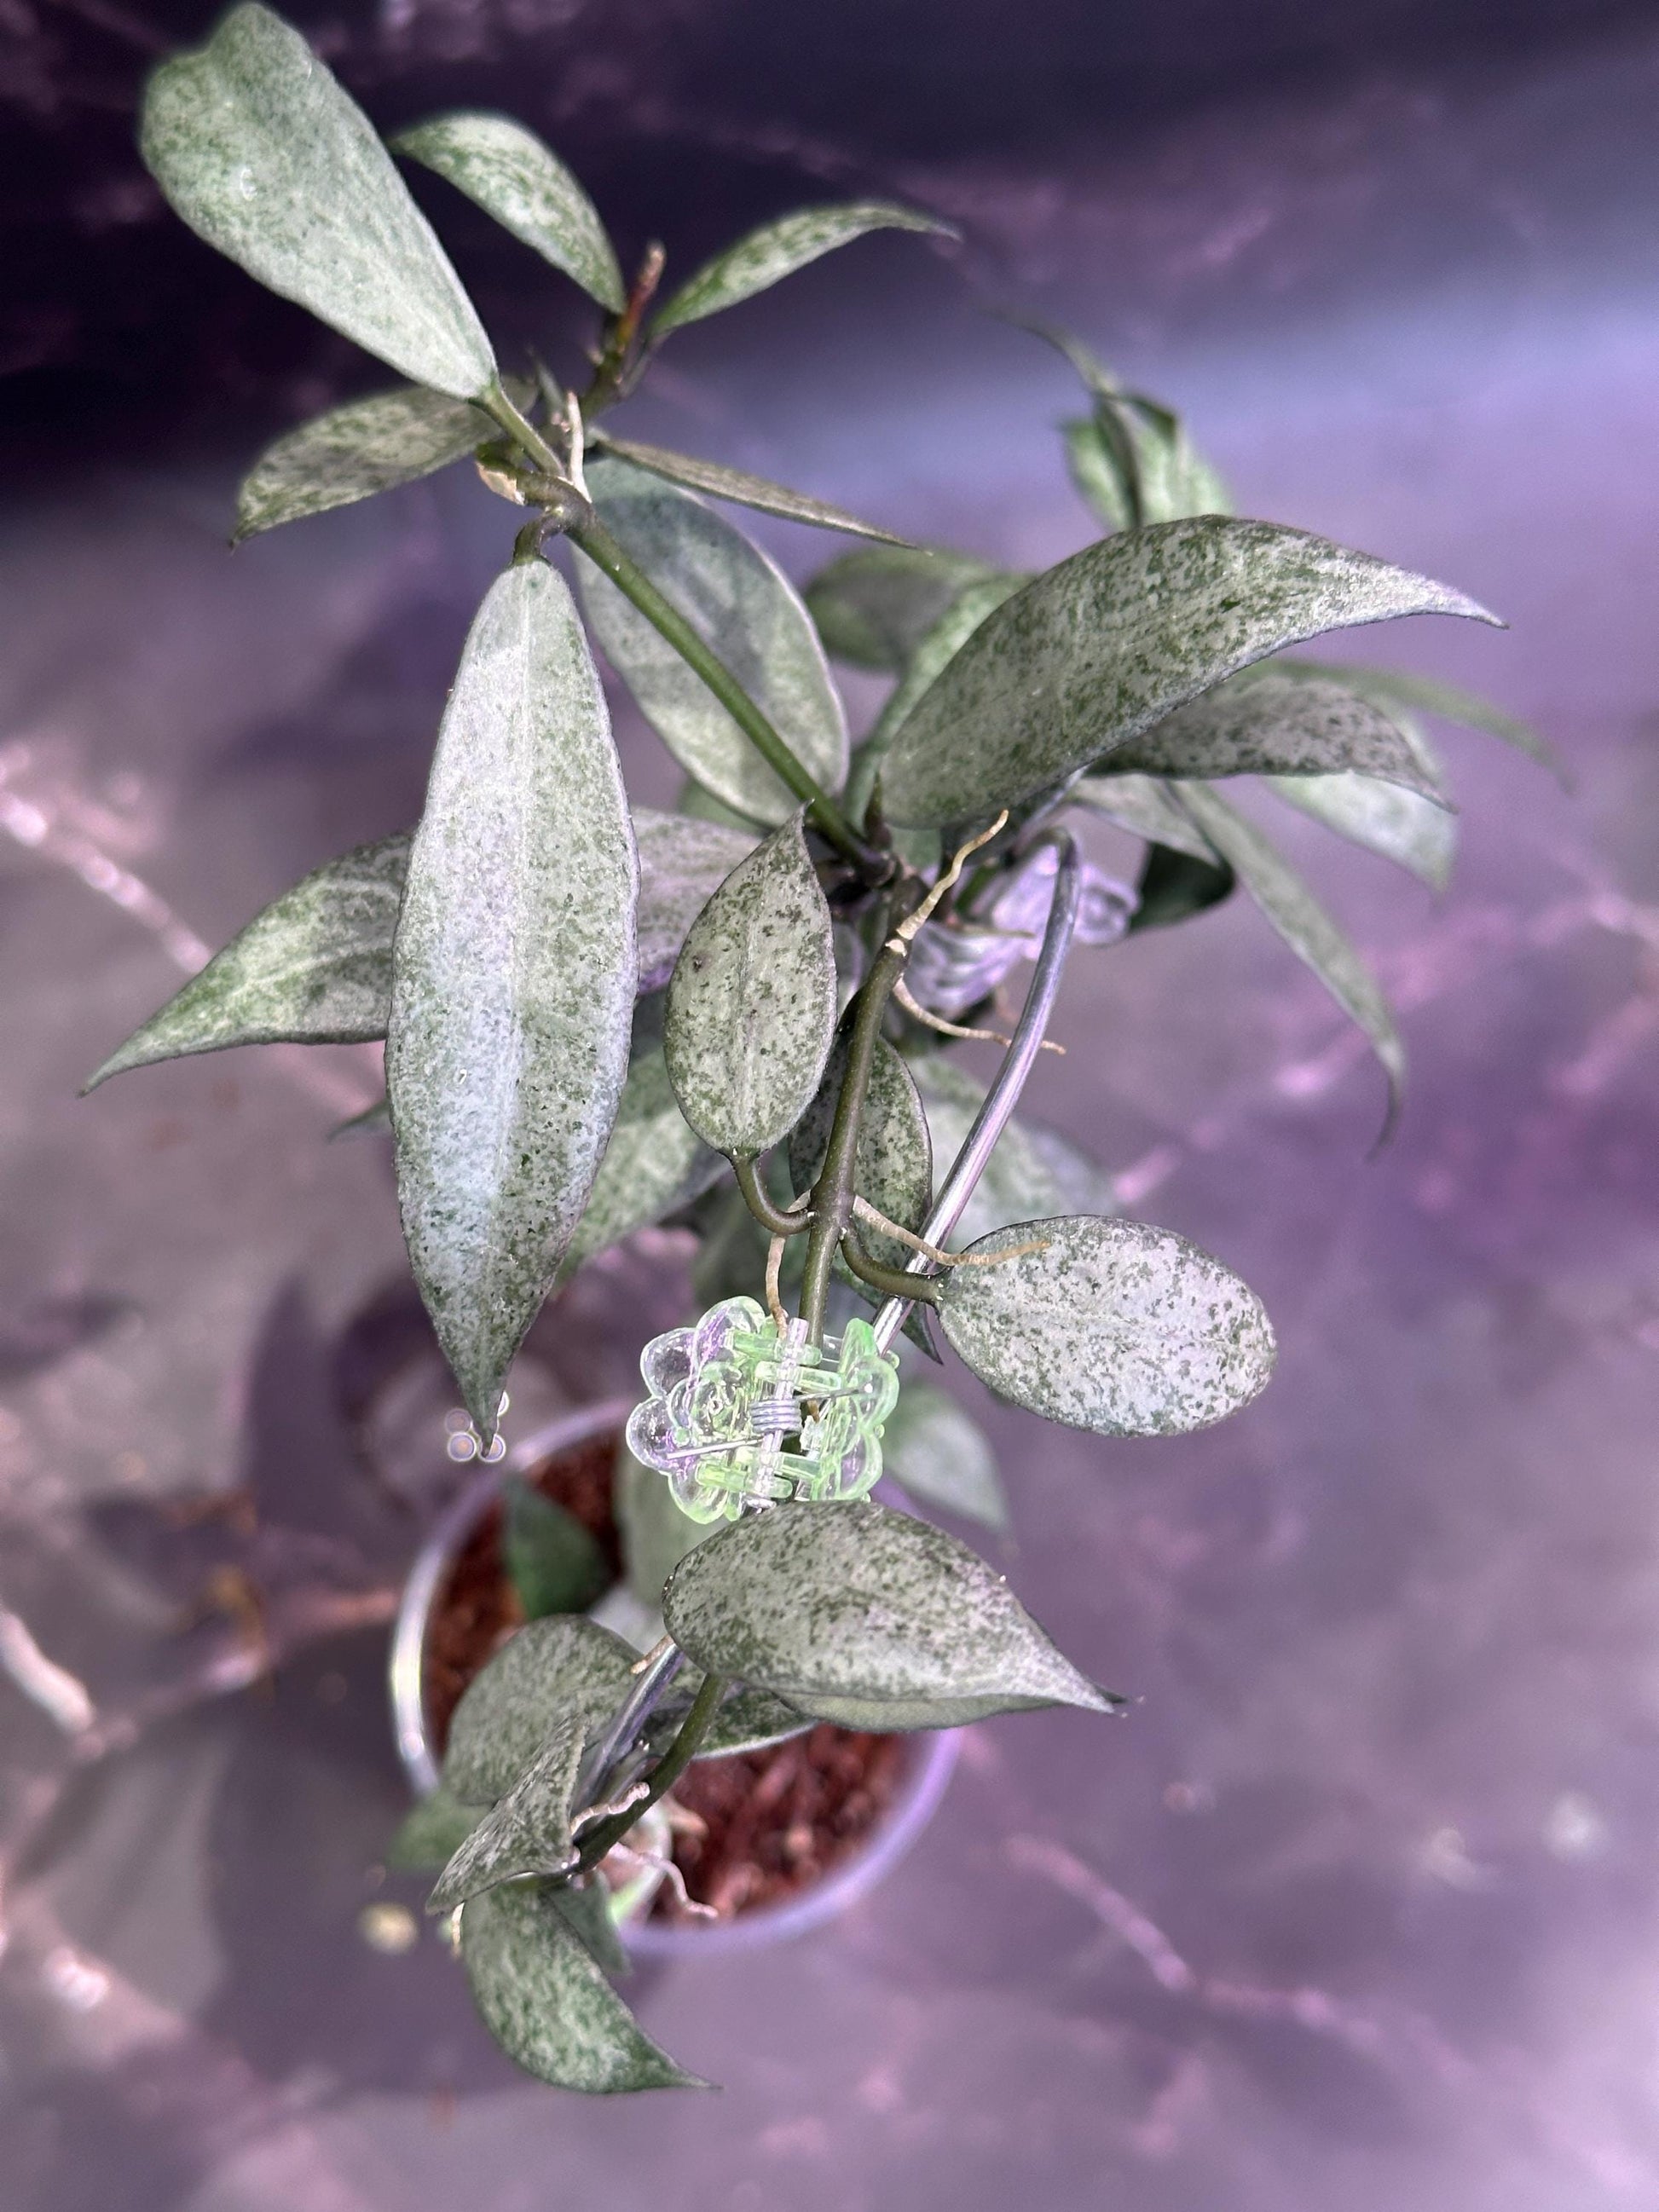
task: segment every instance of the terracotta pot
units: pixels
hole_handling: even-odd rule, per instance
[[[716,1923],[669,1923],[635,1916],[627,1923],[628,1946],[641,1957],[705,1955],[784,1942],[834,1918],[882,1880],[909,1848],[931,1818],[948,1784],[959,1749],[956,1731],[920,1733],[908,1740],[908,1758],[902,1780],[869,1834],[845,1854],[823,1879],[782,1904],[756,1908]],[[389,1674],[393,1726],[398,1751],[415,1795],[423,1796],[437,1786],[440,1765],[429,1731],[424,1695],[426,1641],[430,1620],[454,1560],[511,1474],[526,1473],[552,1455],[623,1428],[634,1401],[617,1398],[580,1409],[536,1431],[495,1465],[480,1468],[434,1525],[417,1553],[405,1583],[392,1639]]]

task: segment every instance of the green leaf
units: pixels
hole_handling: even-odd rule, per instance
[[[637,1598],[653,1614],[659,1612],[664,1583],[681,1558],[714,1532],[708,1524],[694,1520],[681,1510],[664,1474],[636,1460],[624,1443],[620,1447],[613,1482],[613,1497],[629,1585]]]
[[[907,1063],[885,1039],[878,1039],[860,1122],[854,1176],[855,1192],[890,1219],[914,1231],[921,1230],[932,1198],[933,1157],[927,1118]],[[788,1138],[790,1175],[796,1191],[809,1190],[821,1172],[845,1073],[850,1039],[850,1016],[843,1016],[817,1094]],[[857,1224],[861,1242],[881,1264],[902,1269],[910,1256],[910,1249],[874,1225]]]
[[[437,1872],[444,1867],[488,1812],[488,1807],[464,1803],[442,1784],[416,1802],[399,1826],[386,1850],[386,1864],[397,1871]]]
[[[1131,934],[1178,923],[1207,910],[1225,900],[1233,891],[1237,879],[1232,867],[1212,853],[1207,860],[1189,852],[1155,842],[1148,847],[1137,888],[1138,906],[1128,927]]]
[[[957,1226],[947,1240],[946,1249],[958,1250],[1010,1221],[1060,1210],[1068,1202],[1066,1192],[1029,1127],[1016,1117],[1008,1122]],[[920,1058],[909,1065],[927,1115],[933,1157],[945,1170],[957,1157],[986,1095],[984,1087],[953,1061],[936,1054]]]
[[[959,1541],[916,1519],[868,1503],[783,1504],[739,1522],[696,1549],[678,1566],[664,1595],[667,1628],[697,1663],[769,1689],[801,1711],[847,1727],[890,1731],[952,1726],[1000,1712],[1064,1703],[1109,1713],[1122,1703],[1090,1681],[1061,1655],[988,1565]]]
[[[632,1686],[632,1669],[639,1654],[623,1639],[581,1615],[558,1614],[530,1622],[513,1634],[467,1687],[452,1717],[443,1765],[444,1787],[465,1803],[490,1806],[506,1796],[539,1753],[556,1720],[567,1714],[581,1718],[586,1740],[592,1740],[619,1709]]]
[[[1276,1353],[1273,1331],[1261,1304],[1239,1277],[1182,1237],[1138,1222],[1084,1216],[1012,1224],[969,1248],[978,1255],[1030,1244],[1041,1248],[993,1265],[955,1269],[943,1281],[936,1314],[950,1343],[975,1373],[1001,1396],[1059,1423],[1112,1436],[1178,1434],[1210,1425],[1247,1403],[1267,1384]]]
[[[686,778],[676,799],[676,811],[684,817],[739,831],[746,836],[750,848],[764,832],[764,826],[725,804],[693,779]]]
[[[491,388],[497,370],[489,340],[458,277],[370,124],[297,32],[262,5],[241,4],[223,18],[204,48],[163,64],[149,82],[140,128],[143,158],[173,206],[192,229],[276,293],[296,301],[412,380],[461,399],[478,398]]]
[[[1193,701],[1112,753],[1111,769],[1165,777],[1212,779],[1250,775],[1312,778],[1348,771],[1400,786],[1443,808],[1444,800],[1395,720],[1343,685],[1284,677],[1269,668],[1222,684]]]
[[[999,1531],[1006,1530],[1009,1516],[994,1450],[981,1430],[951,1396],[934,1385],[907,1380],[883,1434],[884,1471],[921,1503],[952,1512]]]
[[[1565,782],[1567,775],[1558,756],[1542,736],[1528,725],[1477,696],[1458,687],[1405,672],[1359,665],[1291,659],[1275,665],[1306,680],[1334,680],[1387,710],[1400,708],[1408,714],[1424,714],[1495,736],[1539,763]]]
[[[1002,573],[967,586],[920,640],[858,755],[855,772],[849,780],[848,804],[854,818],[861,818],[893,739],[915,705],[990,614],[1022,585],[1023,578]]]
[[[596,209],[573,174],[543,142],[521,125],[497,114],[463,112],[441,116],[396,135],[390,142],[392,150],[423,164],[452,184],[528,246],[572,278],[600,305],[619,314],[626,305],[626,293],[615,252]]]
[[[501,1882],[526,1875],[550,1875],[566,1872],[574,1865],[578,1854],[572,1830],[572,1800],[583,1751],[583,1726],[580,1715],[565,1715],[555,1721],[539,1753],[508,1792],[489,1812],[457,1849],[428,1899],[426,1910],[434,1914],[450,1911]]]
[[[629,1963],[610,1908],[611,1891],[601,1875],[595,1873],[580,1885],[568,1880],[542,1885],[543,1894],[557,1909],[597,1964],[607,1975],[623,1975],[629,1971]]]
[[[521,1602],[527,1620],[585,1611],[605,1589],[612,1577],[604,1554],[592,1534],[573,1514],[521,1480],[513,1477],[505,1486],[502,1548],[507,1576]]]
[[[588,483],[602,520],[626,551],[692,626],[781,732],[822,788],[837,792],[846,775],[848,745],[843,712],[811,623],[793,587],[769,556],[703,501],[614,458],[601,457],[588,470]],[[609,580],[585,561],[578,571],[585,610],[599,642],[646,716],[682,767],[739,814],[771,825],[786,818],[798,803],[691,667]]]
[[[666,985],[691,923],[726,876],[755,848],[759,831],[635,805],[632,816],[639,856],[640,885],[636,923],[639,990],[642,994]]]
[[[1069,420],[1061,426],[1068,466],[1076,489],[1109,530],[1121,531],[1204,514],[1228,514],[1233,507],[1222,478],[1194,447],[1176,418],[1166,417],[1173,430],[1147,420],[1139,410],[1149,404],[1126,394],[1115,403],[1099,402],[1091,418]]]
[[[1098,813],[1134,836],[1201,860],[1214,862],[1213,851],[1164,783],[1152,777],[1115,773],[1082,777],[1070,788],[1069,800]]]
[[[913,548],[862,549],[839,558],[818,572],[805,587],[805,601],[826,650],[836,659],[859,668],[901,672],[921,641],[963,592],[1000,574],[988,562],[942,549]]]
[[[403,1226],[418,1286],[477,1427],[493,1435],[502,1377],[579,1223],[613,1123],[627,1068],[636,975],[635,842],[604,698],[568,591],[556,571],[539,562],[514,566],[493,585],[471,632],[440,732],[423,818],[415,838],[395,943],[386,1062]]]
[[[297,427],[276,441],[259,458],[240,487],[233,544],[291,520],[327,512],[430,475],[465,458],[493,432],[490,420],[470,403],[412,385],[355,401]]]
[[[825,254],[871,231],[885,228],[957,236],[952,226],[915,210],[884,202],[862,202],[810,208],[758,228],[705,264],[675,293],[654,319],[651,334],[658,340],[672,330],[726,309],[763,290]]]
[[[685,1119],[717,1151],[743,1156],[759,1155],[787,1134],[813,1100],[830,1049],[836,1024],[836,975],[830,911],[805,845],[802,809],[732,872],[691,926],[669,988],[664,1042],[668,1073]]]
[[[663,1053],[653,1049],[634,1060],[623,1091],[611,1137],[580,1223],[566,1250],[556,1279],[563,1283],[589,1258],[641,1228],[676,1212],[708,1189],[726,1171],[726,1160],[706,1146],[683,1115],[671,1084]]]
[[[1343,626],[1435,611],[1493,620],[1464,595],[1308,534],[1272,525],[1206,516],[1134,532],[1089,546],[1043,574],[991,614],[910,712],[889,752],[883,776],[884,807],[896,822],[943,824],[1016,803],[1120,747],[1226,675],[1293,641]]]
[[[465,1906],[461,1921],[461,1954],[473,1996],[485,2025],[501,2050],[527,2073],[555,2086],[593,2094],[708,2085],[686,2072],[644,2035],[544,1883],[522,1882],[492,1889]]]
[[[1353,842],[1395,862],[1435,890],[1443,891],[1449,882],[1456,847],[1456,817],[1414,791],[1357,774],[1272,776],[1266,781],[1277,797]]]
[[[692,490],[789,520],[902,546],[909,543],[895,533],[864,521],[836,506],[729,465],[689,456],[656,446],[621,439],[606,431],[595,434],[591,443],[638,468]]]
[[[411,839],[407,832],[351,850],[312,872],[263,911],[102,1064],[84,1087],[88,1091],[119,1072],[181,1056],[268,1042],[364,1042],[385,1035],[392,945]]]
[[[805,1732],[814,1724],[812,1719],[767,1691],[739,1685],[725,1697],[696,1754],[699,1759],[732,1756],[766,1748]],[[668,1747],[704,1678],[701,1669],[688,1668],[677,1678],[672,1692],[653,1716],[646,1735],[653,1755],[660,1756]]]
[[[1297,873],[1261,833],[1206,785],[1182,786],[1180,799],[1199,828],[1235,872],[1274,929],[1367,1036],[1389,1080],[1390,1122],[1398,1108],[1405,1072],[1405,1050],[1386,999],[1351,942]]]

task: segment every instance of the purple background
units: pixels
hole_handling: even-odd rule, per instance
[[[376,1085],[368,1053],[271,1051],[139,1073],[78,1104],[75,1084],[210,945],[317,859],[409,820],[459,640],[511,526],[459,477],[223,553],[236,469],[271,428],[375,376],[161,219],[127,149],[143,40],[198,32],[203,10],[135,17],[92,0],[17,29],[4,188],[8,454],[25,465],[0,526],[0,987],[6,1036],[0,1267],[0,2194],[21,2212],[423,2212],[428,2206],[950,2208],[1107,2203],[1125,2211],[1601,2212],[1659,2193],[1659,1534],[1653,1442],[1659,1337],[1652,1091],[1659,1061],[1653,423],[1659,368],[1659,29],[1651,9],[1084,8],[420,6],[349,20],[333,46],[380,121],[487,97],[545,127],[589,178],[630,250],[663,221],[679,267],[757,215],[849,190],[906,193],[963,223],[955,264],[908,240],[872,241],[680,343],[635,427],[1006,559],[1046,562],[1086,539],[1051,427],[1073,404],[1065,369],[982,307],[1059,314],[1188,415],[1249,513],[1308,526],[1463,586],[1509,618],[1506,635],[1421,622],[1340,647],[1467,681],[1540,724],[1575,770],[1574,796],[1486,738],[1447,738],[1464,815],[1461,868],[1443,901],[1276,807],[1273,823],[1376,961],[1400,1005],[1414,1065],[1401,1136],[1369,1163],[1381,1084],[1317,988],[1243,905],[1076,963],[1033,1103],[1117,1173],[1126,1205],[1224,1255],[1267,1298],[1284,1348],[1273,1389],[1239,1420],[1189,1441],[1115,1445],[991,1413],[1015,1505],[1010,1576],[1069,1653],[1144,1701],[1121,1728],[1056,1713],[975,1728],[941,1818],[890,1883],[837,1929],[791,1950],[641,1977],[646,2023],[726,2094],[586,2104],[526,2083],[490,2048],[436,1939],[386,1957],[359,1935],[376,1860],[402,1803],[380,1685],[390,1595],[444,1465],[431,1445],[447,1397],[410,1316],[380,1146],[322,1140]],[[649,1252],[599,1271],[544,1331],[518,1417],[618,1388],[667,1281]],[[433,198],[501,329],[574,331],[556,281]],[[672,789],[659,748],[621,716],[640,794]],[[829,549],[775,532],[798,573]]]

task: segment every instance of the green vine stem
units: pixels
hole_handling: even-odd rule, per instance
[[[811,1217],[807,1212],[789,1212],[775,1205],[760,1176],[756,1157],[729,1155],[738,1189],[752,1217],[774,1237],[788,1237],[805,1231],[810,1225]]]
[[[621,1841],[659,1799],[672,1786],[693,1759],[713,1722],[728,1685],[726,1678],[712,1674],[706,1675],[672,1743],[649,1774],[645,1796],[596,1826],[583,1840],[578,1872],[598,1864],[617,1842]]]

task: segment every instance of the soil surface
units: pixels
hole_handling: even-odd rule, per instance
[[[906,1770],[905,1740],[819,1724],[799,1737],[760,1752],[696,1762],[670,1799],[674,1856],[691,1899],[726,1916],[782,1902],[823,1876],[866,1838],[890,1801]],[[455,1708],[467,1686],[526,1617],[501,1560],[501,1509],[491,1507],[461,1550],[434,1610],[428,1640],[424,1696],[433,1736],[441,1752]],[[592,1533],[617,1573],[622,1569],[619,1534],[611,1505],[611,1478],[618,1438],[607,1436],[572,1449],[541,1463],[526,1478]],[[654,1917],[677,1922],[690,1918],[665,1885],[653,1905]]]

